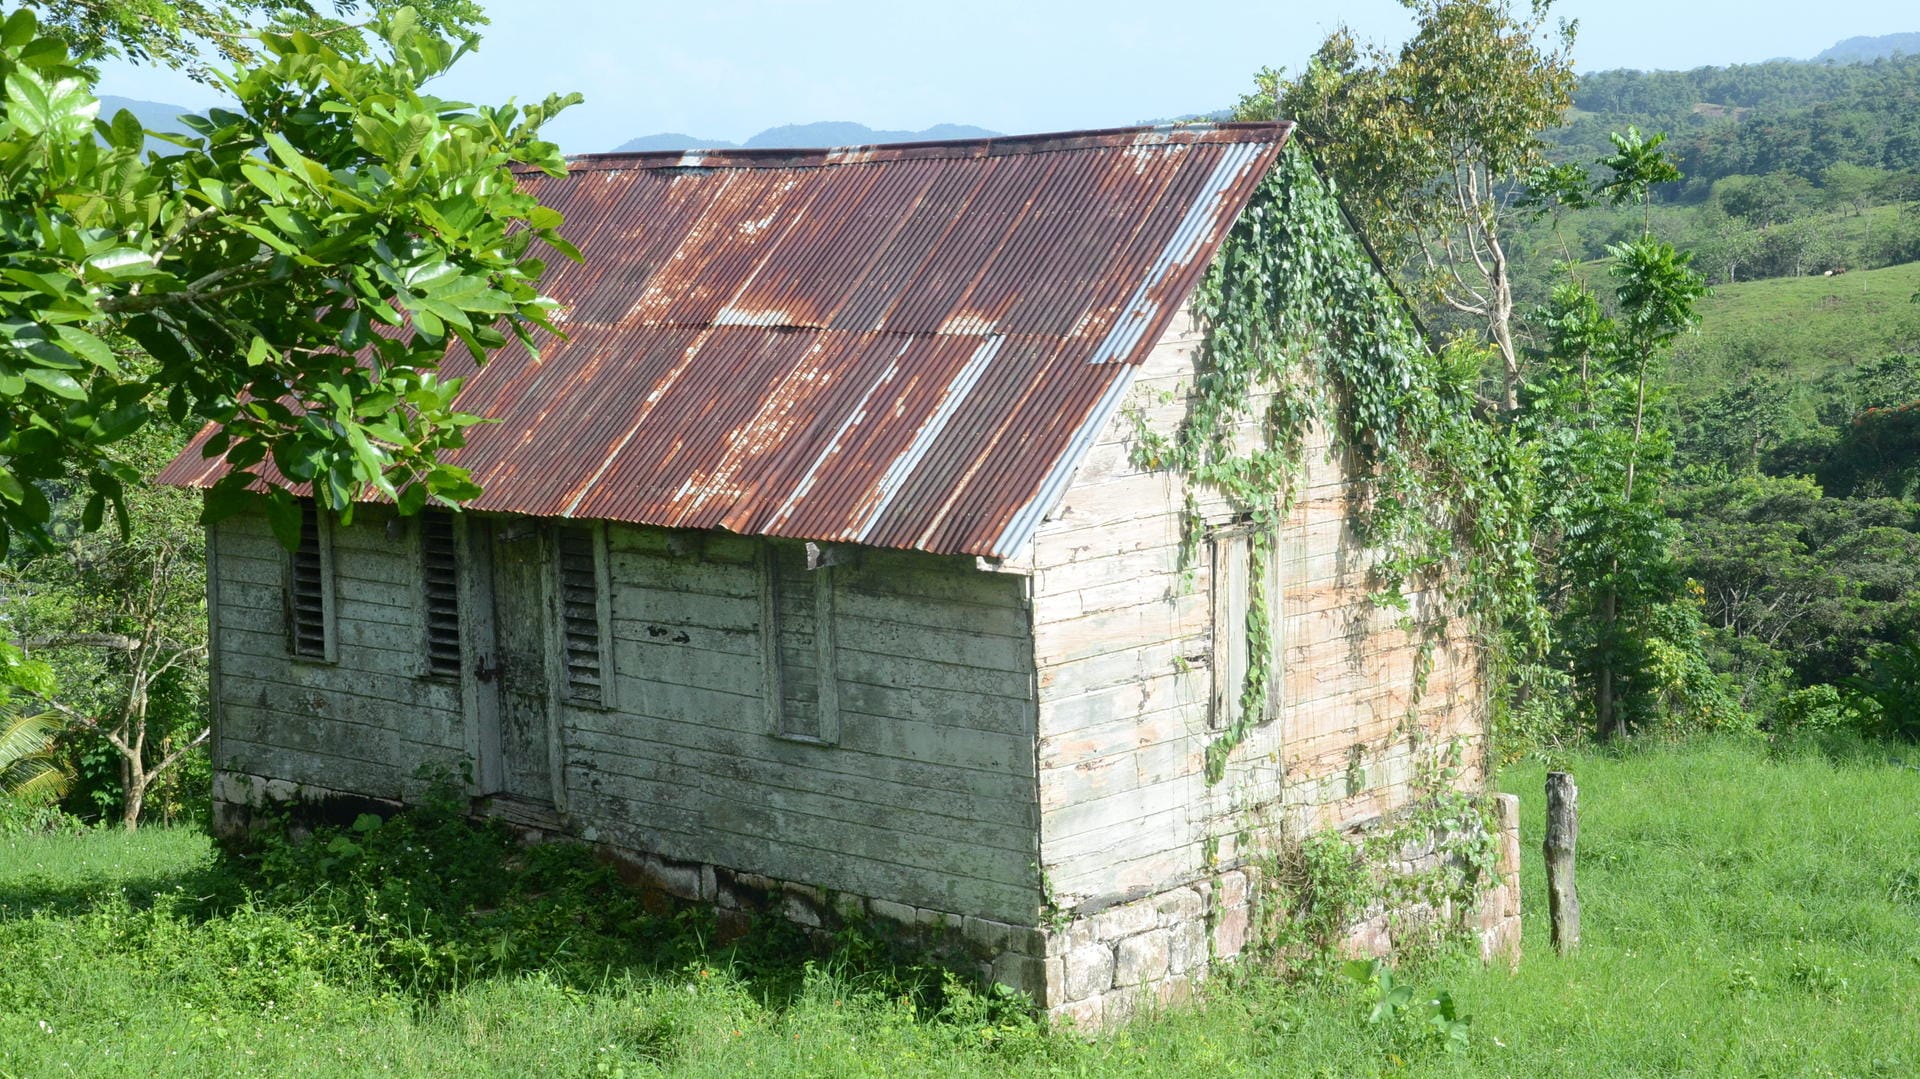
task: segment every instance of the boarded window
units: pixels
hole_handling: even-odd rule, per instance
[[[420,517],[419,531],[427,674],[438,677],[456,677],[462,669],[462,653],[458,558],[453,517],[446,512],[428,511]]]
[[[766,658],[765,694],[773,732],[782,737],[825,743],[838,741],[837,685],[834,679],[832,567],[809,569],[804,547],[769,544],[764,550],[762,565],[763,654]]]
[[[330,536],[326,521],[311,501],[302,501],[301,506],[301,528],[298,546],[289,555],[287,578],[287,620],[290,654],[299,658],[329,662],[335,659],[334,604]]]
[[[573,526],[559,528],[557,538],[559,600],[566,695],[572,702],[603,707],[612,705],[608,653],[608,604],[604,552],[596,528]]]
[[[1280,716],[1283,687],[1281,672],[1283,614],[1278,568],[1270,557],[1265,567],[1257,566],[1251,525],[1237,524],[1216,530],[1210,537],[1212,636],[1210,723],[1216,730],[1230,727],[1242,713],[1242,703],[1253,662],[1248,622],[1255,587],[1264,587],[1268,644],[1265,667],[1267,682],[1265,709],[1255,722],[1263,723]]]

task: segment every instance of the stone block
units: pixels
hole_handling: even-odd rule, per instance
[[[962,920],[962,931],[966,940],[977,948],[989,953],[1005,952],[1012,946],[1010,938],[1014,927],[1001,922],[969,915]]]
[[[1504,793],[1493,796],[1492,825],[1499,839],[1498,862],[1498,872],[1504,876],[1510,874],[1517,875],[1520,867],[1519,824],[1519,799],[1517,795]]]
[[[864,921],[867,915],[867,902],[864,897],[852,893],[836,892],[830,896],[830,907],[835,916],[843,923],[856,924]]]
[[[1111,942],[1153,929],[1158,923],[1158,914],[1154,903],[1150,900],[1139,900],[1109,908],[1091,918],[1094,939]]]
[[[1104,995],[1102,1014],[1102,1023],[1108,1030],[1126,1023],[1148,1011],[1154,998],[1152,986],[1134,985],[1115,989]]]
[[[788,920],[809,928],[821,928],[823,924],[820,908],[804,893],[799,891],[790,891],[782,896],[782,913]]]
[[[1489,964],[1502,963],[1510,970],[1517,969],[1521,956],[1522,921],[1517,917],[1501,919],[1491,928],[1480,933],[1481,954],[1483,961]]]
[[[790,896],[798,896],[804,899],[817,909],[825,910],[827,902],[827,894],[823,889],[810,885],[788,882],[781,885],[783,893]]]
[[[1063,956],[1064,970],[1064,984],[1067,1000],[1081,1000],[1105,991],[1112,986],[1114,955],[1112,947],[1099,941],[1073,948]]]
[[[1200,892],[1191,888],[1180,888],[1162,894],[1153,900],[1160,926],[1176,926],[1203,917],[1205,908]]]
[[[1246,946],[1250,927],[1250,912],[1244,905],[1223,909],[1217,913],[1212,929],[1213,939],[1213,955],[1222,958],[1236,957]]]
[[[1391,937],[1388,917],[1382,913],[1358,923],[1348,930],[1341,944],[1341,952],[1353,958],[1370,958],[1386,956],[1391,953]]]
[[[1498,884],[1483,893],[1474,914],[1474,924],[1481,930],[1490,929],[1505,916],[1504,909],[1506,905],[1505,893],[1507,889],[1506,884]]]
[[[1158,980],[1167,974],[1170,962],[1170,946],[1174,931],[1166,928],[1157,928],[1122,939],[1116,943],[1113,978],[1115,986],[1125,986]]]
[[[1236,870],[1221,874],[1217,882],[1217,892],[1215,899],[1220,907],[1227,908],[1242,906],[1246,903],[1248,895],[1248,880],[1245,872]]]
[[[1169,972],[1176,975],[1203,968],[1208,960],[1206,926],[1204,920],[1196,919],[1169,927],[1170,934],[1169,955]]]
[[[1098,942],[1097,925],[1092,916],[1077,918],[1069,924],[1065,932],[1069,950]]]
[[[990,977],[992,981],[1026,993],[1036,1002],[1043,1006],[1065,997],[1064,960],[1060,958],[1049,959],[1012,953],[1004,953],[992,961]]]
[[[1052,950],[1052,939],[1055,934],[1043,927],[1017,925],[1009,923],[997,923],[1004,926],[1005,936],[1005,947],[1009,950],[1035,955],[1048,955],[1063,954],[1064,948],[1058,951]]]
[[[869,900],[868,906],[873,916],[878,919],[883,919],[894,922],[902,926],[911,926],[915,924],[916,909],[912,906],[878,898]]]
[[[1195,994],[1196,979],[1192,976],[1184,974],[1175,974],[1154,984],[1152,988],[1155,1000],[1160,1004],[1166,1006],[1178,1006],[1190,1003]]]
[[[958,928],[960,918],[938,911],[921,908],[915,911],[914,924],[936,937],[950,928]]]
[[[702,880],[699,867],[694,864],[671,861],[648,855],[641,863],[641,871],[651,885],[677,898],[689,900],[701,899]]]
[[[1071,1000],[1050,1009],[1048,1014],[1051,1019],[1072,1029],[1084,1032],[1095,1032],[1101,1027],[1104,1016],[1104,995],[1095,995],[1083,999]]]

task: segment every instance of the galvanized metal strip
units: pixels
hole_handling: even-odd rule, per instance
[[[874,526],[884,515],[901,488],[938,440],[948,424],[1001,347],[1004,337],[994,336],[983,341],[967,364],[950,385],[939,406],[922,426],[908,450],[894,461],[878,485],[880,496],[876,504],[856,533],[858,539],[864,542]]]

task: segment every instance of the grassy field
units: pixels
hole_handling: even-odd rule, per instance
[[[1202,1005],[1149,1019],[1096,1041],[1046,1031],[964,992],[947,995],[940,1016],[901,1001],[898,981],[870,961],[738,965],[714,951],[582,977],[579,962],[454,980],[445,992],[410,991],[390,977],[392,942],[410,940],[408,927],[385,927],[386,952],[375,952],[368,931],[330,923],[317,899],[206,901],[229,885],[203,837],[177,830],[0,840],[0,1076],[410,1075],[1183,1076],[1915,1076],[1920,1063],[1920,769],[1890,759],[1838,764],[1816,754],[1776,758],[1755,745],[1720,743],[1578,758],[1586,948],[1565,960],[1546,947],[1539,852],[1541,770],[1515,769],[1501,783],[1525,799],[1526,962],[1515,976],[1454,958],[1403,972],[1423,992],[1449,991],[1472,1021],[1468,1048],[1450,1053],[1415,1022],[1368,1023],[1368,990],[1339,976],[1299,985],[1251,975],[1220,980]],[[597,916],[540,943],[542,953],[586,955]]]
[[[1920,262],[1854,272],[1835,277],[1780,278],[1718,287],[1701,305],[1700,330],[1676,344],[1673,378],[1683,398],[1705,397],[1751,370],[1808,381],[1830,370],[1897,353],[1920,354],[1920,304],[1912,301],[1920,292]]]

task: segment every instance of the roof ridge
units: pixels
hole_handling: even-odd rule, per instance
[[[822,148],[729,148],[600,152],[568,156],[569,171],[593,171],[621,169],[764,168],[822,167],[899,160],[930,160],[1006,156],[1099,148],[1205,143],[1238,144],[1284,141],[1294,125],[1289,121],[1174,123],[957,139],[868,144]]]

